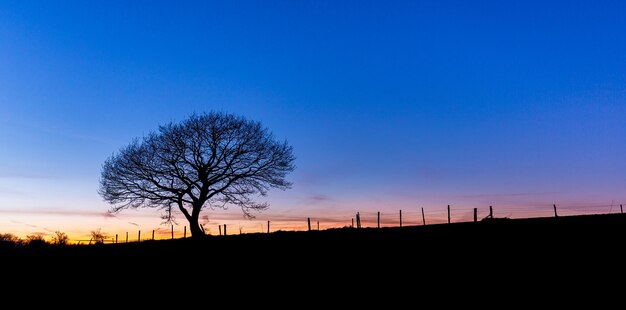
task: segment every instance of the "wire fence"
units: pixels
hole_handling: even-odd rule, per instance
[[[348,227],[359,227],[366,228],[426,225],[479,221],[487,217],[512,219],[601,214],[615,214],[624,212],[622,204],[600,204],[590,205],[583,204],[579,205],[539,205],[495,207],[489,206],[481,208],[448,206],[441,208],[418,208],[393,211],[355,211],[353,215],[343,214],[335,216],[325,215],[321,217],[289,216],[289,218],[276,220],[266,219],[251,220],[243,224],[206,224],[201,227],[206,234],[216,236],[233,235],[253,233],[267,233],[279,231],[296,231],[319,230]],[[168,229],[161,227],[150,230],[141,230],[106,236],[98,241],[102,243],[121,243],[184,238],[191,236],[186,226],[172,226]],[[72,243],[89,244],[97,242],[93,239],[71,239]]]

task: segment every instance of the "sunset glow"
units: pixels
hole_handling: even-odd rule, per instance
[[[448,1],[337,1],[290,2],[245,1],[133,2],[120,1],[84,2],[14,1],[0,3],[0,233],[11,233],[23,238],[38,233],[49,239],[56,230],[67,233],[73,243],[90,241],[90,231],[99,229],[120,241],[152,238],[171,238],[172,224],[163,224],[158,210],[146,209],[108,213],[111,207],[97,192],[103,162],[120,148],[170,122],[178,122],[193,113],[222,110],[262,122],[280,142],[286,139],[294,149],[296,170],[286,178],[294,184],[287,191],[273,190],[257,201],[270,203],[270,208],[247,220],[239,208],[204,210],[200,220],[207,234],[218,235],[220,225],[227,225],[229,234],[266,232],[270,220],[270,230],[308,230],[307,218],[314,229],[348,227],[358,211],[365,227],[377,227],[377,211],[383,227],[399,225],[399,210],[403,211],[403,225],[447,223],[447,205],[451,205],[451,221],[472,221],[474,207],[482,219],[492,205],[496,216],[515,218],[553,216],[553,204],[561,215],[621,213],[620,204],[626,204],[626,25],[624,1],[524,1],[520,3]],[[174,235],[181,238],[187,222],[181,214],[177,214]]]

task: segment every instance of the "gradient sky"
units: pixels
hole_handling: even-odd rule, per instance
[[[239,209],[206,212],[205,224],[216,234],[218,223],[231,223],[232,232],[261,230],[264,220],[274,221],[275,228],[304,229],[306,216],[321,220],[322,228],[349,224],[351,215],[360,210],[369,222],[379,209],[390,226],[398,209],[405,210],[405,221],[417,223],[420,206],[436,221],[445,213],[445,206],[451,203],[456,220],[468,219],[472,208],[494,206],[501,216],[549,216],[553,202],[572,212],[616,212],[626,196],[626,1],[431,1],[24,1],[0,1],[0,231],[21,235],[62,230],[79,240],[98,227],[111,234],[137,230],[165,229],[156,211],[126,211],[114,217],[104,215],[109,206],[96,194],[102,162],[120,147],[168,122],[181,120],[191,113],[213,110],[232,112],[263,122],[278,138],[286,138],[295,147],[297,169],[289,178],[295,185],[287,192],[273,191],[264,199],[273,205],[253,222],[242,219]]]

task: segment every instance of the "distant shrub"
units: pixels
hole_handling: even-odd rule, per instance
[[[18,243],[20,242],[20,238],[13,234],[9,233],[3,233],[5,234],[0,234],[0,242],[13,243]]]
[[[26,245],[31,246],[41,246],[46,245],[48,244],[44,238],[42,234],[35,234],[31,235],[28,235],[26,238]]]
[[[23,243],[22,242],[18,236],[8,233],[3,233],[5,234],[0,234],[0,252],[4,249],[12,249],[17,247],[21,245]]]
[[[69,242],[69,238],[68,235],[63,232],[59,231],[55,231],[54,234],[55,234],[52,238],[54,244],[57,245],[61,246],[65,245]]]
[[[108,237],[108,236],[104,231],[103,233],[99,227],[97,230],[91,231],[91,240],[96,244],[103,244],[105,239],[109,238]]]

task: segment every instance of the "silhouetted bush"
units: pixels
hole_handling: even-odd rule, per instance
[[[91,231],[91,240],[96,244],[103,244],[105,239],[109,238],[108,237],[108,236],[104,231],[103,233],[99,227],[97,230],[93,231]]]
[[[34,234],[32,235],[28,235],[26,238],[26,242],[25,244],[30,247],[39,247],[43,246],[48,245],[47,241],[43,238],[43,235],[39,234]]]
[[[54,234],[55,234],[52,238],[54,244],[56,245],[63,246],[67,244],[69,240],[69,239],[68,235],[63,232],[59,231],[55,231]]]
[[[21,245],[21,241],[20,238],[13,234],[9,233],[3,233],[5,234],[0,234],[0,250],[5,249],[10,249],[15,248]]]

